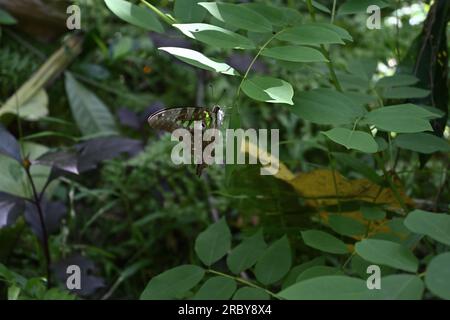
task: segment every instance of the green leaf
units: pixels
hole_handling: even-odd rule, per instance
[[[255,267],[255,275],[258,281],[265,285],[268,285],[276,282],[280,280],[288,273],[291,266],[292,261],[290,245],[287,236],[283,236],[283,237],[272,244],[264,253],[259,259]]]
[[[268,20],[271,24],[279,26],[284,26],[288,24],[285,14],[281,8],[273,6],[268,4],[262,3],[243,3],[239,5],[247,8],[259,14]]]
[[[365,219],[373,221],[381,220],[385,219],[386,215],[386,212],[381,208],[377,206],[362,206],[360,210],[361,210]]]
[[[194,265],[182,265],[166,271],[151,279],[142,293],[140,297],[141,300],[161,300],[174,299],[185,294],[200,282],[204,276],[205,272],[204,269]]]
[[[326,266],[314,266],[304,271],[297,277],[296,282],[302,281],[306,281],[306,280],[319,277],[333,275],[343,275],[343,272],[338,268]]]
[[[223,48],[250,49],[254,49],[255,47],[254,43],[250,40],[238,34],[225,29],[208,24],[200,23],[193,23],[189,24],[174,24],[173,26],[180,30],[184,34],[188,37],[194,39],[217,48]]]
[[[373,182],[381,185],[385,180],[377,174],[377,172],[364,161],[345,153],[340,153],[334,152],[336,153],[332,153],[334,159],[336,159],[338,163],[346,168],[351,169],[359,173],[365,177]]]
[[[360,13],[366,13],[368,7],[372,5],[376,5],[381,8],[384,8],[389,6],[389,4],[384,1],[380,0],[349,0],[342,4],[339,8],[338,13],[341,15]]]
[[[440,298],[450,300],[450,252],[446,252],[437,256],[432,259],[427,268],[425,278],[425,282],[428,289],[434,294]]]
[[[196,294],[193,298],[193,300],[229,300],[233,295],[237,288],[236,282],[232,279],[226,277],[220,276],[216,276],[218,277],[213,277],[209,279],[204,283]]]
[[[339,34],[336,32],[320,25],[304,25],[296,27],[290,28],[276,36],[277,39],[294,43],[295,44],[311,45],[330,44],[344,44]]]
[[[9,194],[29,199],[32,197],[31,190],[29,186],[29,182],[22,164],[18,160],[2,154],[0,154],[0,191],[3,191]],[[50,174],[51,168],[40,165],[32,165],[30,170],[36,187],[37,192],[41,192]],[[30,142],[26,142],[22,144],[23,155],[28,155],[31,161],[35,160],[40,156],[47,152],[48,148],[46,146]]]
[[[65,86],[73,116],[81,132],[84,136],[99,134],[113,134],[117,133],[117,130],[114,119],[109,110],[101,100],[92,92],[86,88],[73,77],[71,73],[67,72],[65,74]]]
[[[316,23],[311,23],[303,24],[303,26],[315,26],[325,28],[330,30],[338,34],[342,40],[353,41],[353,39],[349,32],[345,29],[334,24],[329,23],[325,23],[315,22]]]
[[[238,28],[250,31],[257,32],[272,32],[272,26],[270,22],[265,17],[250,9],[246,7],[234,4],[225,3],[205,2],[198,3],[203,7],[213,16],[217,19],[225,23]]]
[[[211,225],[204,231],[198,236],[195,242],[195,251],[199,258],[205,265],[210,266],[214,263],[220,259],[229,251],[231,244],[231,234],[224,217],[219,220],[219,221]]]
[[[280,47],[267,48],[260,53],[264,56],[286,61],[297,62],[325,62],[329,61],[323,55],[320,51],[309,47],[299,46],[284,46]]]
[[[127,1],[121,0],[105,0],[107,7],[117,16],[121,19],[131,24],[142,28],[149,31],[155,31],[163,34],[164,29],[154,13],[146,8],[140,7],[131,3]]]
[[[304,271],[314,266],[323,265],[324,265],[325,261],[324,255],[319,257],[315,258],[312,260],[301,264],[292,268],[284,280],[282,286],[283,289],[288,287],[295,283],[299,275]]]
[[[333,214],[329,216],[329,226],[337,233],[342,235],[351,237],[354,236],[364,235],[366,231],[365,225],[358,221],[349,217],[344,216],[337,214]]]
[[[204,8],[198,5],[199,1],[197,0],[176,0],[174,7],[174,17],[179,21],[188,23],[189,22],[200,22],[206,17],[206,12]]]
[[[227,258],[227,264],[230,270],[235,274],[239,274],[245,270],[249,269],[256,263],[258,259],[265,251],[267,246],[264,240],[262,231],[259,231],[254,235],[245,240],[231,251]]]
[[[349,300],[368,299],[368,293],[369,291],[366,285],[366,281],[360,279],[343,276],[322,276],[303,281],[298,282],[278,293],[279,297],[289,300]]]
[[[397,87],[414,85],[414,84],[418,83],[419,79],[416,77],[412,75],[402,74],[396,74],[396,75],[388,77],[384,77],[379,80],[376,85],[378,87],[386,88],[387,87]]]
[[[321,11],[326,13],[331,14],[331,11],[325,6],[318,2],[314,0],[311,1],[313,2],[311,2],[314,8],[315,8]],[[304,0],[305,2],[309,0]]]
[[[7,12],[1,9],[0,10],[0,25],[12,25],[17,24],[17,20]]]
[[[233,300],[270,300],[270,296],[263,290],[258,288],[246,287],[242,287],[237,291],[233,297]]]
[[[45,90],[42,89],[38,91],[37,90],[36,94],[29,98],[28,100],[21,104],[17,105],[15,99],[9,100],[9,103],[4,104],[0,109],[0,116],[7,113],[16,114],[18,108],[20,118],[30,121],[36,121],[42,118],[47,116],[49,111],[48,108],[48,102],[49,104],[48,96]]]
[[[356,252],[364,259],[373,263],[386,265],[398,269],[410,272],[416,272],[418,267],[418,260],[407,248],[397,243],[384,240],[367,239],[356,243],[355,248]]]
[[[442,213],[433,213],[425,211],[419,210],[415,210],[410,212],[404,221],[406,228],[412,232],[418,234],[425,235],[437,241],[450,246],[450,215]]]
[[[325,252],[336,254],[345,254],[349,253],[348,249],[345,243],[334,236],[325,232],[317,230],[309,230],[301,232],[301,234],[303,239],[306,245],[319,250]]]
[[[379,129],[385,131],[390,131],[400,133],[415,133],[425,131],[429,131],[433,130],[428,120],[436,118],[435,114],[421,107],[411,104],[390,106],[376,109],[368,113],[360,123],[367,123],[375,126]]]
[[[424,98],[430,95],[430,91],[428,90],[418,88],[410,87],[396,87],[392,88],[388,88],[384,90],[381,94],[383,98],[388,99],[407,99],[420,98]]]
[[[318,124],[327,125],[336,125],[353,124],[356,120],[358,118],[362,117],[366,112],[364,108],[356,104],[350,99],[341,93],[330,89],[318,89],[302,93],[295,101],[295,106],[292,111],[301,118],[308,121]]]
[[[330,130],[322,133],[334,142],[344,146],[348,149],[354,149],[362,152],[369,153],[376,153],[378,150],[378,145],[372,135],[366,132],[358,131],[353,131],[346,128],[335,128]]]
[[[421,300],[423,293],[424,289],[424,285],[422,281],[419,277],[414,275],[400,274],[391,275],[381,278],[381,290],[372,290],[374,297],[372,298],[379,300]]]
[[[404,149],[426,154],[431,154],[437,152],[450,152],[450,144],[444,139],[436,136],[432,134],[424,133],[414,133],[412,134],[404,134],[398,135],[394,141],[397,146]]]
[[[283,80],[275,78],[264,76],[256,76],[252,78],[248,78],[243,82],[242,86],[242,90],[246,95],[255,100],[260,101],[271,103],[281,103],[285,104],[294,105],[292,100],[294,93],[292,86],[287,82]]]
[[[237,73],[232,67],[227,64],[214,61],[199,52],[189,49],[173,47],[162,47],[158,49],[166,52],[176,57],[184,62],[189,64],[209,71],[213,71],[229,75],[237,75]]]

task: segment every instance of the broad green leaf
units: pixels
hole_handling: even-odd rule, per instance
[[[396,87],[392,88],[388,88],[384,90],[381,94],[383,98],[388,99],[407,99],[420,98],[424,98],[430,95],[430,91],[428,90],[418,88],[410,87]]]
[[[305,26],[316,26],[325,28],[335,32],[339,35],[342,40],[353,41],[353,39],[349,32],[345,29],[334,24],[328,23],[322,23],[317,22],[313,23],[303,24]]]
[[[40,90],[32,97],[20,107],[19,111],[20,117],[26,120],[31,121],[37,121],[42,118],[47,116],[49,112],[48,107],[49,100],[46,92],[43,88],[42,90]]]
[[[295,44],[311,45],[330,44],[345,44],[342,40],[340,35],[336,32],[326,27],[318,25],[304,25],[296,27],[290,28],[276,36],[277,39],[294,43]]]
[[[325,261],[324,255],[319,257],[313,259],[313,260],[306,262],[294,267],[290,270],[288,274],[285,278],[283,282],[282,287],[284,289],[290,286],[295,283],[299,275],[304,271],[314,266],[324,265]]]
[[[442,213],[433,213],[421,210],[415,210],[410,212],[404,221],[404,224],[411,232],[427,236],[437,241],[450,246],[450,215]]]
[[[328,61],[323,54],[319,51],[313,48],[302,46],[284,46],[280,47],[267,48],[260,53],[264,56],[286,61],[297,62],[326,62]]]
[[[396,74],[396,75],[388,77],[384,77],[379,80],[376,85],[378,87],[397,87],[415,85],[419,80],[418,78],[412,75],[402,74]]]
[[[367,12],[367,8],[372,5],[375,5],[381,8],[384,8],[389,6],[389,4],[384,1],[380,0],[347,0],[346,2],[339,7],[338,13],[341,15],[350,14],[361,13],[365,13]]]
[[[355,131],[345,128],[335,128],[330,130],[322,133],[334,142],[344,146],[348,149],[354,149],[362,152],[369,153],[376,153],[378,150],[378,145],[372,135],[366,132],[359,131]]]
[[[198,236],[195,242],[195,251],[199,258],[205,265],[210,266],[214,263],[220,259],[229,251],[231,244],[231,234],[227,224],[224,218],[221,218],[219,221],[211,225],[204,231]]]
[[[375,126],[379,129],[385,131],[390,131],[400,133],[414,133],[433,130],[428,120],[436,118],[437,115],[421,107],[411,104],[390,106],[376,109],[368,113],[360,123],[367,123]]]
[[[418,267],[418,260],[409,249],[395,242],[383,240],[366,239],[356,243],[355,248],[356,252],[364,259],[373,263],[386,265],[398,269],[410,272],[416,272]]]
[[[332,153],[334,159],[336,159],[339,164],[346,168],[351,169],[359,173],[365,177],[373,182],[381,185],[384,181],[384,179],[378,175],[376,171],[366,162],[362,160],[350,155],[346,153],[336,153]]]
[[[289,23],[286,18],[285,14],[282,8],[263,3],[244,3],[239,6],[243,6],[259,14],[268,20],[269,20],[271,24],[279,26],[283,26]]]
[[[257,261],[260,256],[264,253],[267,246],[264,240],[262,231],[258,231],[255,235],[246,239],[240,244],[231,251],[227,257],[227,264],[229,268],[233,273],[238,274],[245,270],[251,268]]]
[[[343,272],[338,268],[326,266],[314,266],[304,271],[297,277],[296,282],[303,281],[310,279],[324,276],[335,275],[343,275]]]
[[[244,81],[242,85],[242,90],[246,95],[255,100],[260,101],[271,103],[281,103],[285,104],[294,105],[292,100],[294,93],[292,86],[287,82],[283,80],[275,78],[264,76],[254,76],[256,77],[249,78]]]
[[[391,275],[381,278],[381,290],[371,290],[373,295],[373,299],[382,300],[421,300],[423,293],[424,289],[424,285],[422,281],[419,277],[415,275],[399,274],[394,274],[396,275]]]
[[[180,30],[184,34],[188,37],[199,41],[217,48],[226,48],[247,49],[251,49],[255,48],[254,43],[250,40],[238,34],[225,29],[208,24],[200,23],[193,23],[189,24],[174,24],[173,26]]]
[[[17,20],[7,12],[1,9],[0,10],[0,25],[13,25],[17,23]]]
[[[329,125],[336,125],[353,124],[357,118],[362,117],[366,112],[364,108],[356,104],[350,99],[341,93],[330,89],[318,89],[301,93],[299,97],[295,100],[295,106],[292,111],[301,118],[308,121],[318,124]]]
[[[282,238],[278,240],[268,247],[264,253],[258,260],[256,264],[254,273],[258,281],[266,285],[274,283],[280,280],[288,273],[291,266],[292,261],[290,245],[287,237],[283,236]]]
[[[368,94],[357,92],[352,92],[346,91],[348,92],[344,92],[344,95],[352,100],[359,105],[365,105],[373,103],[376,101],[376,97],[373,96]]]
[[[421,153],[429,154],[437,152],[450,152],[450,144],[444,139],[428,133],[413,133],[411,134],[404,134],[398,135],[394,141],[397,146],[401,148]]]
[[[161,300],[174,299],[185,294],[186,293],[200,282],[204,276],[205,272],[204,269],[194,265],[182,265],[166,271],[151,279],[142,293],[140,297],[141,300]]]
[[[17,114],[17,109],[21,118],[30,121],[36,121],[48,115],[48,96],[45,90],[41,89],[42,90],[37,91],[35,95],[29,98],[27,101],[21,102],[16,99],[9,99],[7,103],[3,104],[0,109],[0,117],[4,114]]]
[[[440,298],[450,300],[450,252],[447,252],[434,257],[428,265],[426,272],[425,278],[425,282],[428,289],[434,294]]]
[[[350,59],[347,66],[347,69],[350,74],[360,77],[369,81],[372,79],[373,75],[377,72],[378,62],[376,59],[370,58],[360,58],[358,59]]]
[[[184,62],[189,64],[209,71],[213,71],[229,75],[237,75],[236,71],[232,67],[227,64],[214,61],[199,52],[189,49],[173,47],[162,47],[158,49],[168,53],[176,57]]]
[[[155,31],[160,33],[164,33],[164,29],[156,16],[153,12],[148,9],[135,5],[127,1],[121,0],[104,0],[108,8],[117,16],[121,19],[129,23],[142,28],[149,31]]]
[[[337,214],[333,214],[329,216],[329,226],[337,233],[346,236],[357,236],[364,235],[366,231],[365,225],[358,221],[354,219],[344,216]]]
[[[0,190],[9,194],[30,199],[32,195],[30,184],[22,165],[16,160],[1,154],[0,155]],[[33,165],[30,169],[37,191],[41,192],[50,174],[51,168],[40,165]],[[46,146],[29,142],[25,142],[22,146],[24,155],[29,155],[29,158],[32,162],[49,150]]]
[[[386,216],[386,212],[381,208],[377,206],[362,206],[360,210],[361,210],[365,219],[373,221],[386,219],[385,218]]]
[[[73,77],[71,73],[67,72],[65,74],[65,87],[72,113],[78,127],[84,136],[99,134],[113,134],[117,133],[117,130],[114,119],[109,110],[101,100],[92,92],[86,88]]]
[[[350,253],[345,243],[334,236],[325,232],[317,230],[309,230],[301,232],[301,234],[303,239],[306,245],[319,250],[325,252],[336,254],[345,254]]]
[[[199,5],[203,6],[209,13],[217,19],[229,25],[242,29],[255,32],[272,32],[272,26],[270,22],[263,16],[252,10],[247,7],[242,6],[234,4],[226,3],[204,2],[200,2]]]
[[[234,296],[233,295],[233,300],[270,300],[270,297],[268,293],[267,293],[262,289],[250,287],[243,287],[236,291],[236,292]]]
[[[357,75],[339,72],[341,73],[337,73],[337,77],[339,82],[344,90],[346,90],[345,95],[349,95],[348,94],[350,91],[349,90],[357,90],[357,92],[364,92],[368,90],[370,82],[369,79],[364,78],[358,75]],[[355,91],[351,92],[355,93]]]
[[[303,281],[298,282],[278,293],[279,297],[289,300],[348,300],[369,299],[369,291],[366,284],[366,281],[360,279],[343,276],[322,276]]]
[[[201,1],[197,0],[176,0],[174,6],[174,17],[179,21],[187,23],[192,22],[201,22],[205,18],[206,14],[205,9],[197,4]]]
[[[216,276],[218,277],[213,277],[207,280],[201,287],[198,291],[193,298],[193,300],[229,300],[233,295],[237,288],[236,282],[232,279],[221,276]]]
[[[356,274],[359,277],[366,280],[369,276],[367,272],[367,268],[371,265],[373,265],[373,263],[367,261],[361,258],[358,254],[354,254],[351,259],[351,267],[352,273]],[[392,274],[396,272],[396,270],[392,268],[383,265],[379,265],[381,274],[383,277]]]

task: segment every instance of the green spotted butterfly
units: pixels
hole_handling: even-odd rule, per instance
[[[223,123],[224,113],[219,106],[214,106],[212,110],[204,107],[187,107],[169,108],[158,111],[150,115],[148,119],[149,126],[155,129],[165,131],[171,133],[176,130],[182,128],[189,130],[193,138],[195,130],[201,130],[203,132],[208,129],[219,129]],[[206,164],[197,164],[197,174],[199,177],[206,166]],[[201,128],[194,127],[194,122],[201,122]],[[203,149],[209,143],[203,142]],[[194,148],[191,152],[195,152]]]

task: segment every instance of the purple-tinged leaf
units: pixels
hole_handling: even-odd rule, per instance
[[[79,150],[78,169],[80,173],[90,170],[95,169],[100,162],[114,158],[124,153],[132,157],[144,149],[141,141],[120,137],[102,137],[87,141],[76,146]]]
[[[20,198],[10,195],[6,193],[0,192],[0,229],[7,226],[14,224],[17,219],[22,212],[24,208],[24,200]]]
[[[44,199],[41,202],[42,210],[45,224],[48,234],[56,233],[59,230],[62,219],[66,216],[68,211],[66,207],[63,203],[59,201],[55,202],[51,202]],[[35,204],[30,202],[25,204],[25,212],[24,216],[26,221],[35,235],[42,241],[43,239],[43,232],[40,219],[39,212]]]
[[[103,278],[93,275],[96,270],[94,262],[88,258],[80,255],[74,255],[58,262],[53,265],[52,269],[57,279],[65,285],[69,276],[70,276],[67,272],[67,267],[71,265],[75,265],[79,267],[81,272],[81,289],[75,289],[69,290],[73,293],[77,294],[81,296],[88,296],[93,294],[99,289],[105,287],[105,283]]]
[[[20,146],[18,142],[14,136],[10,133],[1,125],[0,126],[0,154],[2,154],[10,157],[16,160],[21,163],[22,162],[21,157]]]
[[[141,126],[138,115],[134,112],[126,108],[120,108],[117,112],[117,116],[121,125],[135,129],[139,129]]]
[[[59,151],[57,152],[50,152],[43,155],[37,159],[31,162],[35,164],[47,166],[54,167],[67,172],[75,174],[79,174],[78,167],[78,161],[76,152],[66,151]]]

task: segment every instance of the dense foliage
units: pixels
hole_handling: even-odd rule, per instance
[[[0,5],[0,89],[0,297],[11,299],[450,299],[450,248],[448,77],[447,23],[450,17],[450,3],[444,0],[424,1],[371,0],[239,1],[205,2],[194,0],[156,1],[78,0],[68,3],[79,5],[83,31],[59,31],[54,25],[26,19],[11,5]],[[220,105],[226,116],[223,128],[280,129],[280,169],[275,176],[260,175],[260,165],[212,165],[198,178],[194,166],[174,165],[170,157],[173,144],[169,136],[147,126],[147,116],[165,107]],[[81,288],[68,290],[66,283],[70,264],[81,267]],[[367,284],[371,264],[381,267],[381,289],[369,290]],[[381,8],[380,28],[368,29],[368,20],[377,18],[368,6]],[[259,147],[246,145],[242,150],[250,156],[257,156]],[[43,28],[30,28],[35,22]]]

